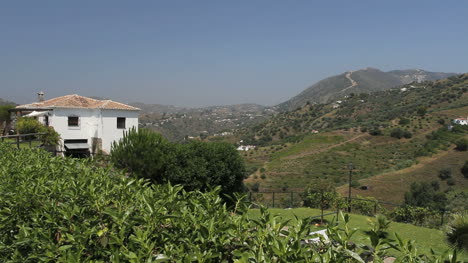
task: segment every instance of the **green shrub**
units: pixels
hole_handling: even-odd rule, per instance
[[[23,117],[19,119],[16,125],[17,130],[20,134],[43,133],[43,135],[38,136],[41,141],[44,145],[57,145],[60,139],[60,135],[55,131],[53,127],[49,126],[47,127],[41,124],[40,122],[33,118]],[[27,140],[31,140],[36,138],[36,136],[26,136],[25,139]]]
[[[456,141],[456,150],[463,151],[467,151],[468,149],[468,139],[462,138]]]
[[[16,128],[19,134],[24,134],[39,133],[41,128],[43,125],[35,119],[33,118],[26,117],[23,117],[19,118],[16,124]],[[25,139],[30,140],[36,138],[33,136],[29,136]]]
[[[410,187],[410,191],[405,193],[405,204],[411,206],[423,207],[438,211],[444,209],[447,203],[447,199],[444,193],[439,191],[440,186],[437,181],[430,182],[426,182],[416,182],[412,183]]]
[[[390,136],[396,138],[400,139],[403,138],[411,138],[412,136],[411,132],[404,130],[400,128],[395,128],[391,130]]]
[[[260,188],[260,183],[258,182],[256,182],[252,184],[250,188],[251,191],[254,192],[258,192]]]
[[[457,183],[456,182],[454,178],[449,178],[447,181],[447,185],[452,186],[453,186]]]
[[[468,251],[468,214],[466,211],[455,215],[448,225],[447,227],[446,236],[448,243],[461,250]]]
[[[244,163],[238,152],[232,144],[218,142],[206,142],[194,141],[187,144],[180,144],[170,143],[159,134],[145,129],[138,131],[132,128],[119,142],[113,143],[111,153],[111,160],[116,167],[125,169],[131,174],[140,178],[150,179],[154,183],[170,183],[183,185],[185,190],[191,191],[196,190],[206,191],[217,186],[221,186],[221,196],[230,195],[244,190],[243,180],[246,175]]]
[[[131,175],[142,178],[149,179],[153,182],[164,183],[168,181],[168,166],[172,159],[175,158],[175,147],[159,134],[146,129],[140,129],[137,133],[135,129],[133,129],[126,133],[124,137],[117,142],[113,142],[111,150],[111,161],[117,168],[126,169]]]
[[[376,212],[380,212],[384,211],[384,208],[376,201],[378,200],[373,197],[367,197],[359,196],[358,194],[357,199],[352,199],[351,206],[353,214],[354,213],[359,213],[361,214],[371,216],[369,215],[374,215],[374,211]]]
[[[468,161],[465,161],[465,162],[461,169],[460,170],[463,175],[467,180],[468,178]]]
[[[410,120],[406,118],[401,118],[399,121],[399,125],[406,125],[410,124]]]
[[[439,171],[439,175],[438,175],[441,180],[445,180],[451,178],[452,178],[452,172],[450,168],[445,168]]]
[[[373,136],[378,136],[382,135],[382,131],[377,127],[372,128],[370,131],[369,129],[369,134]]]
[[[395,209],[391,214],[391,218],[396,221],[399,222],[412,223],[418,225],[427,225],[433,218],[437,216],[437,212],[427,208],[421,207],[415,207],[407,205]]]
[[[305,190],[303,194],[302,193],[303,198],[304,206],[308,207],[325,209],[329,209],[335,207],[339,204],[341,198],[338,192],[336,192],[335,186],[333,182],[326,180],[317,180],[309,185]]]
[[[420,107],[418,107],[416,112],[417,112],[418,115],[423,116],[427,113],[427,111],[426,107],[422,106]]]

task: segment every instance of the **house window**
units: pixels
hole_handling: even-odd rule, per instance
[[[68,119],[68,127],[79,127],[79,117],[73,116],[69,116]]]
[[[126,118],[124,117],[117,117],[117,128],[120,129],[124,129],[126,128],[125,121],[126,123]]]

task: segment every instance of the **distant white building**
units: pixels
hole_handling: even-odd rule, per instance
[[[242,151],[248,151],[256,148],[256,146],[250,145],[242,145],[238,147],[237,150]]]
[[[453,124],[464,125],[468,125],[468,118],[459,118],[455,119],[451,122],[453,122]]]
[[[34,117],[46,126],[52,126],[59,133],[61,138],[59,150],[72,155],[76,153],[79,154],[89,152],[94,153],[100,150],[109,154],[113,142],[122,138],[124,133],[134,126],[138,130],[138,116],[140,109],[135,107],[110,100],[99,100],[77,95],[68,95],[47,100],[42,99],[44,95],[41,91],[39,94],[39,101],[34,103],[17,106],[14,110],[18,116],[23,116]]]

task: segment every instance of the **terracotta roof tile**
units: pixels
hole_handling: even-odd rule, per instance
[[[132,106],[110,100],[99,100],[81,96],[75,94],[73,95],[68,95],[51,99],[41,102],[37,102],[29,104],[20,105],[15,108],[39,109],[37,108],[78,108],[101,109],[105,109],[128,110],[139,110],[141,109]]]

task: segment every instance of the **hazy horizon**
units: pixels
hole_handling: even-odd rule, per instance
[[[124,1],[86,1],[74,2],[52,1],[14,1],[0,4],[0,29],[2,40],[0,44],[0,97],[19,103],[28,103],[36,99],[36,92],[43,90],[48,98],[70,94],[105,97],[124,102],[138,102],[189,107],[251,103],[272,106],[287,100],[319,80],[351,70],[373,67],[384,71],[415,68],[438,72],[468,72],[468,62],[465,55],[468,37],[464,32],[468,26],[468,19],[464,12],[468,6],[468,2],[404,1],[381,2],[369,1],[329,1],[325,3],[316,3],[309,1],[243,1],[231,2],[209,1],[173,1],[169,2],[149,1],[130,2]]]

